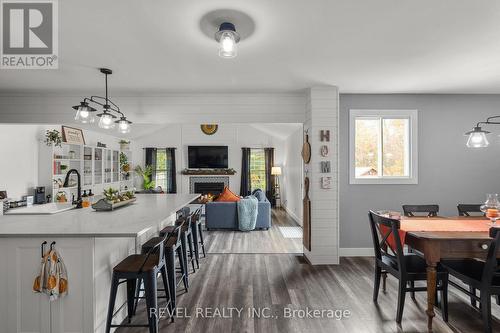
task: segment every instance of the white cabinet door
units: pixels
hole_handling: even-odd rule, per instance
[[[0,238],[0,311],[0,333],[22,333],[26,332],[35,333],[80,333],[93,332],[93,239],[87,238],[74,238],[52,239],[27,238],[5,239]],[[41,255],[41,244],[44,240],[48,241],[45,247],[47,252],[52,241],[56,241],[56,247],[64,260],[68,273],[68,295],[58,300],[50,302],[48,295],[33,292],[32,288],[35,277],[39,274]]]
[[[62,298],[51,303],[51,325],[52,333],[81,333],[94,332],[93,317],[93,246],[94,240],[90,238],[61,238],[51,240],[56,242],[55,246],[63,259],[67,269],[68,277],[68,294]]]
[[[23,238],[15,239],[1,239],[1,245],[2,261],[1,264],[1,280],[2,306],[7,308],[4,312],[2,308],[1,314],[6,314],[5,321],[1,320],[0,332],[11,333],[15,333],[28,332],[32,333],[37,332],[43,333],[50,332],[50,303],[47,295],[36,293],[32,291],[33,283],[35,278],[39,273],[41,255],[40,246],[43,240],[34,238],[29,239]]]

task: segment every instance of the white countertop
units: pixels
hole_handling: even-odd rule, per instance
[[[63,237],[137,237],[157,225],[171,215],[197,198],[200,194],[138,194],[136,202],[109,212],[97,212],[90,208],[75,209],[51,215],[6,215],[0,216],[0,237],[35,237],[40,236]]]

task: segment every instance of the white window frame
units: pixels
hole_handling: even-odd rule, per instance
[[[418,110],[373,110],[351,109],[349,112],[349,174],[350,184],[418,184]],[[410,155],[408,159],[409,163],[409,177],[397,177],[383,176],[375,178],[356,178],[355,169],[355,120],[360,117],[394,118],[400,118],[409,119],[409,153]]]

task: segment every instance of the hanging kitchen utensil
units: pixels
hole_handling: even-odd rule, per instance
[[[311,250],[311,204],[309,196],[309,188],[310,182],[308,177],[305,177],[304,182],[304,191],[305,193],[303,201],[303,244],[305,248],[309,251]]]
[[[305,140],[302,150],[302,155],[304,163],[308,164],[310,162],[311,156],[311,146],[308,140],[308,135],[306,131]]]

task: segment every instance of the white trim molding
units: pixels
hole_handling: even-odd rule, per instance
[[[418,184],[418,110],[369,110],[351,109],[349,112],[349,184]],[[407,159],[408,161],[408,176],[402,177],[389,177],[385,176],[369,178],[356,178],[355,171],[355,122],[357,118],[365,118],[370,119],[409,119],[408,140],[409,147]],[[379,148],[379,164],[382,164],[382,152]],[[382,146],[381,141],[378,146]]]
[[[303,226],[302,221],[302,219],[300,218],[294,213],[285,205],[282,206],[286,212],[295,222],[301,226]]]
[[[341,248],[340,247],[339,252],[340,257],[372,257],[374,256],[374,252],[373,248]]]

